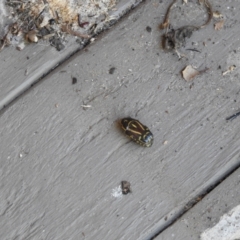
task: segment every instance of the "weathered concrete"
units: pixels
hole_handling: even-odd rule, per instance
[[[156,240],[191,240],[200,239],[201,234],[208,229],[215,228],[221,217],[239,204],[239,197],[240,169],[239,169],[224,181],[216,188],[209,194],[200,201],[195,207],[190,210],[184,215],[175,223],[157,237]],[[219,235],[218,238],[214,238],[211,240],[220,239],[228,240],[227,236],[231,236],[232,235],[227,226],[231,221],[231,215],[227,223],[222,231],[228,233],[223,239]],[[232,223],[237,220],[239,225],[239,219],[232,219]],[[220,235],[224,234],[219,230]],[[202,240],[205,240],[209,238],[202,238]],[[217,237],[216,235],[212,237]],[[235,223],[237,227],[236,221]]]
[[[235,8],[227,8],[229,3],[224,1],[213,3],[213,7],[222,12],[229,20],[223,30],[218,32],[214,31],[212,22],[207,28],[195,33],[188,43],[191,47],[193,42],[201,53],[186,51],[190,59],[178,61],[177,55],[163,52],[159,47],[161,34],[157,28],[167,8],[166,3],[148,1],[114,27],[112,31],[101,36],[84,51],[77,54],[42,80],[2,112],[0,120],[2,142],[0,149],[2,155],[0,187],[1,191],[2,215],[0,221],[3,236],[8,239],[148,239],[164,227],[181,212],[187,202],[202,192],[239,164],[239,150],[240,142],[238,135],[240,128],[239,121],[226,122],[225,118],[235,112],[239,106],[238,95],[239,91],[238,68],[230,74],[223,77],[221,72],[232,64],[239,65],[239,44],[236,40],[238,36],[239,7],[236,1],[231,3]],[[136,118],[148,126],[155,136],[152,148],[142,148],[124,136],[117,123],[120,118],[128,116]],[[188,63],[201,68],[210,67],[209,71],[199,76],[189,83],[182,79],[180,72]],[[125,196],[118,194],[118,186],[122,180],[130,181],[133,193]],[[189,12],[189,17],[195,17],[196,10]],[[77,84],[72,85],[72,77],[78,78]],[[112,75],[108,73],[111,67],[116,68]],[[147,25],[151,27],[151,32],[146,30]],[[202,42],[208,42],[205,47]]]
[[[31,44],[21,52],[17,51],[13,46],[4,49],[0,52],[1,74],[0,103],[0,110],[12,101],[29,88],[35,83],[43,76],[72,55],[84,47],[79,40],[76,42],[76,38],[69,35],[66,39],[68,42],[64,50],[60,52],[56,51],[53,47],[49,46],[51,44],[47,41],[36,44]],[[119,19],[127,12],[139,4],[142,0],[133,0],[129,1],[125,0],[121,0],[113,10],[109,12],[109,18],[114,20],[113,22]],[[4,26],[2,16],[0,16],[0,26]],[[108,28],[110,25],[106,26],[102,25],[100,27],[104,29]]]

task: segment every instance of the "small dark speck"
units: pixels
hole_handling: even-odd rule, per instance
[[[220,147],[220,150],[224,149],[222,148],[224,147]]]
[[[152,30],[152,28],[148,26],[147,25],[146,30],[147,32],[151,32]]]
[[[72,77],[72,84],[76,84],[77,82],[77,78],[76,77]]]
[[[26,60],[30,59],[28,55],[26,58],[28,59]]]
[[[218,69],[221,69],[221,66],[219,64]]]
[[[132,51],[135,51],[134,47],[133,49],[132,47]]]
[[[55,21],[54,19],[50,19],[49,22],[50,25],[52,25],[56,22]]]
[[[234,102],[237,102],[237,100],[234,100]]]
[[[109,70],[109,74],[113,74],[116,68],[115,67],[111,67]]]

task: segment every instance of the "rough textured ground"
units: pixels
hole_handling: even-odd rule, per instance
[[[24,50],[20,52],[15,50],[16,46],[13,44],[4,48],[0,55],[1,66],[2,70],[1,75],[0,102],[0,109],[1,109],[8,104],[23,92],[39,80],[39,79],[72,55],[82,49],[88,40],[83,41],[83,39],[67,34],[64,40],[65,48],[58,52],[47,40],[29,44]],[[101,29],[107,29],[126,13],[142,1],[138,0],[120,0],[115,8],[110,11],[108,17],[112,20],[105,22],[105,25],[99,23],[97,26]],[[8,21],[7,14],[3,19],[0,15],[2,26],[4,26]],[[90,42],[94,42],[99,36],[95,36]]]
[[[240,142],[238,135],[240,128],[238,119],[228,122],[224,119],[239,110],[239,68],[224,76],[221,73],[233,65],[239,66],[238,16],[239,8],[237,1],[212,2],[213,8],[220,11],[226,19],[223,30],[215,31],[213,21],[204,29],[193,34],[185,48],[196,48],[199,52],[184,50],[189,59],[178,60],[177,54],[164,52],[159,46],[162,33],[158,29],[158,25],[162,20],[167,8],[166,2],[147,1],[122,20],[110,31],[103,34],[83,51],[74,55],[1,111],[0,123],[3,142],[0,147],[1,155],[1,209],[0,228],[5,239],[149,239],[169,224],[182,213],[188,203],[206,190],[239,165],[239,150]],[[129,116],[138,119],[149,127],[154,135],[154,145],[150,148],[144,148],[126,138],[119,127],[119,119]],[[210,68],[206,73],[200,75],[190,82],[186,82],[181,75],[181,70],[187,65],[192,65],[199,69]],[[132,193],[124,196],[118,191],[121,180],[126,180],[131,183]],[[198,11],[202,12],[201,8],[191,2],[187,15],[187,19],[195,18]],[[186,9],[179,3],[179,13],[173,13],[173,18],[186,25],[189,21],[180,13]],[[9,61],[15,61],[8,52],[1,61],[9,66]],[[18,74],[14,69],[8,76],[21,76],[25,69],[19,66]],[[40,72],[47,67],[38,63],[35,67]],[[77,84],[72,84],[72,78],[77,78]],[[38,53],[44,58],[44,54],[40,49]],[[43,46],[41,50],[51,51]],[[20,55],[25,60],[27,55]]]
[[[211,233],[207,233],[201,240],[205,240],[210,239],[215,240],[219,239],[223,240],[238,239],[237,236],[233,237],[234,233],[234,228],[236,227],[238,231],[238,238],[239,236],[239,219],[234,216],[229,215],[228,221],[225,220],[225,224],[222,225],[222,229],[215,227],[218,223],[223,215],[229,212],[238,205],[239,209],[239,195],[240,171],[239,169],[229,177],[223,182],[192,209],[190,210],[184,215],[174,224],[165,231],[160,234],[155,240],[184,240],[188,239],[195,240],[200,239],[200,237],[207,229],[211,229],[214,227],[218,230],[217,234],[213,235]]]

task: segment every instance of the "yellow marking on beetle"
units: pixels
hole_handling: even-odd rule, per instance
[[[131,122],[133,121],[129,122],[129,125],[133,126],[135,128],[139,128],[136,126],[136,122],[135,124],[133,123]],[[137,121],[138,127],[139,125],[141,129],[144,130],[145,130],[145,129],[142,124],[141,124],[138,122]]]
[[[131,133],[140,134],[140,135],[142,134],[138,131],[130,130],[127,131],[130,131]]]
[[[132,127],[137,128],[137,126],[136,125],[132,123],[129,123],[129,126],[131,124]]]

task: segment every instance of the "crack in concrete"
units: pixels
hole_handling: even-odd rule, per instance
[[[186,202],[188,203],[183,203],[181,204],[170,212],[159,221],[159,228],[154,231],[153,230],[153,234],[151,234],[144,239],[147,240],[153,240],[158,236],[165,230],[174,224],[181,217],[186,213],[205,197],[226,179],[232,174],[240,168],[240,162],[239,155],[237,155],[233,157],[236,158],[236,162],[235,165],[234,165],[230,168],[225,171],[223,169],[223,173],[218,176],[212,177],[214,178],[207,183],[206,182],[206,187],[196,195],[193,192],[194,197],[190,198],[191,199]]]

